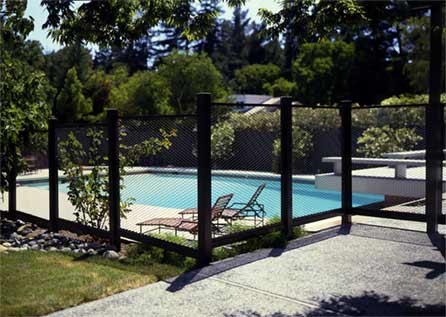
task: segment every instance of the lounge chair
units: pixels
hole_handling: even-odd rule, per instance
[[[263,190],[267,185],[263,182],[256,190],[248,202],[244,203],[234,203],[222,212],[221,219],[223,219],[231,225],[234,220],[246,218],[253,218],[255,227],[257,224],[257,219],[260,218],[261,225],[264,225],[265,212],[264,205],[259,203],[257,200],[259,196]],[[192,219],[196,219],[195,218],[197,211],[195,208],[192,208],[181,211],[179,214],[183,217],[187,215],[192,215]]]
[[[223,211],[221,218],[227,221],[232,224],[233,220],[247,218],[253,218],[254,226],[258,225],[257,224],[257,219],[260,218],[260,222],[263,226],[266,212],[263,204],[260,204],[257,200],[259,196],[267,185],[263,182],[257,189],[247,203],[236,202]]]
[[[136,224],[140,226],[140,233],[142,233],[142,226],[158,226],[158,231],[160,234],[162,228],[175,230],[175,236],[177,233],[177,231],[186,231],[194,235],[194,239],[198,231],[198,220],[194,218],[190,219],[182,217],[183,218],[153,218]],[[216,201],[214,205],[211,210],[211,217],[213,233],[220,231],[219,217],[220,218],[223,211],[228,205],[234,194],[227,194],[229,195],[220,196]],[[182,211],[186,214],[190,214],[197,213],[197,208],[189,208]],[[149,232],[154,230],[149,230]]]

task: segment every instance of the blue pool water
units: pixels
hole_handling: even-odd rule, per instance
[[[124,176],[125,189],[121,192],[121,196],[125,199],[130,197],[135,198],[135,204],[147,205],[183,209],[197,206],[197,180],[196,175],[162,174],[139,174]],[[268,217],[280,214],[280,182],[275,180],[267,180],[218,176],[212,176],[212,196],[213,202],[221,195],[233,192],[234,196],[231,202],[247,202],[260,184],[266,182],[266,187],[257,200],[264,205]],[[341,192],[316,189],[314,184],[309,184],[293,182],[293,217],[308,215],[341,207]],[[353,206],[359,206],[381,201],[383,200],[383,195],[353,193]],[[48,189],[48,183],[37,183],[25,185]],[[61,183],[58,189],[62,192],[68,192],[67,183]]]

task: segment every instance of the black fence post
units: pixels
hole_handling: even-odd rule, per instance
[[[443,49],[442,40],[442,30],[443,20],[442,9],[443,1],[432,2],[431,8],[430,59],[429,99],[429,104],[426,108],[426,174],[426,209],[427,233],[436,233],[438,230],[438,218],[441,212],[442,204],[442,167],[444,139],[444,123],[443,118],[444,114],[444,110],[440,100],[442,81],[443,77],[441,73],[442,53]]]
[[[16,145],[12,143],[9,146],[9,151],[12,158],[11,163],[10,170],[8,175],[8,211],[13,219],[16,217],[17,205],[17,189],[16,185],[17,171],[17,152]]]
[[[280,102],[280,121],[281,143],[281,156],[280,160],[281,180],[281,219],[283,226],[283,233],[288,238],[292,238],[292,165],[293,167],[292,158],[292,98],[287,96],[288,97],[281,97]]]
[[[120,235],[120,182],[119,159],[119,133],[118,110],[114,109],[108,109],[107,112],[108,136],[108,143],[109,183],[109,215],[110,237],[110,243],[119,251],[121,246]]]
[[[352,194],[352,147],[351,143],[352,135],[352,122],[351,108],[352,102],[348,100],[341,101],[341,107],[340,111],[341,117],[341,140],[342,162],[342,225],[351,225]]]
[[[49,223],[51,231],[58,231],[59,208],[58,193],[58,170],[57,149],[56,126],[57,121],[56,118],[50,118],[48,122],[48,156],[49,178]]]
[[[210,263],[212,255],[211,211],[211,94],[207,93],[199,93],[197,96],[197,113],[198,117],[197,121],[198,149],[198,249],[199,251],[198,266],[205,266]]]

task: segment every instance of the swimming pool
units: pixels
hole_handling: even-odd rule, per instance
[[[124,176],[125,189],[121,191],[122,198],[126,199],[131,197],[135,199],[135,204],[182,209],[197,206],[197,175],[150,173]],[[268,217],[280,214],[280,180],[246,178],[222,176],[212,176],[212,198],[213,202],[221,195],[233,192],[234,196],[231,202],[247,202],[259,185],[265,181],[266,187],[257,200],[264,205]],[[317,189],[313,184],[298,182],[293,182],[293,217],[308,215],[341,207],[341,192],[322,190]],[[383,195],[353,193],[353,207],[379,202],[383,200]],[[23,185],[46,189],[50,188],[48,183],[36,183]],[[59,186],[59,192],[68,192],[67,184],[62,182]]]

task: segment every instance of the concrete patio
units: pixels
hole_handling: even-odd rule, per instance
[[[203,269],[191,272],[168,281],[163,281],[55,313],[50,316],[246,316],[254,317],[267,316],[335,316],[342,315],[365,316],[445,316],[446,286],[444,242],[444,236],[429,237],[425,233],[413,230],[388,228],[375,225],[356,224],[345,228],[337,227],[325,230],[291,242],[286,249],[261,250],[216,263]]]

